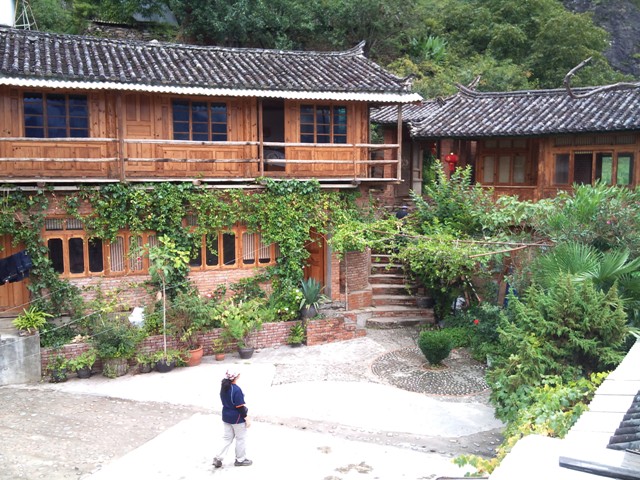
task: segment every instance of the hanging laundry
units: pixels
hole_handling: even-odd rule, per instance
[[[33,263],[30,257],[26,251],[22,251],[0,260],[0,285],[7,283],[12,283],[20,281],[29,276],[29,273],[33,266]]]

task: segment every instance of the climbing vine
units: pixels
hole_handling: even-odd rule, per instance
[[[261,179],[262,189],[248,192],[240,189],[221,190],[195,186],[190,183],[129,184],[121,183],[97,187],[81,187],[78,191],[58,196],[59,204],[68,215],[82,221],[88,236],[113,242],[120,230],[128,230],[133,234],[148,231],[171,238],[177,248],[194,252],[204,235],[211,239],[221,232],[229,231],[238,223],[244,224],[249,232],[260,232],[264,242],[277,244],[281,253],[277,263],[245,282],[271,281],[273,295],[285,303],[299,285],[309,254],[307,249],[309,242],[332,235],[343,239],[342,229],[352,230],[354,225],[362,223],[363,213],[356,205],[356,194],[323,191],[317,181],[309,181]],[[4,194],[0,216],[0,233],[11,235],[14,242],[23,244],[34,262],[29,288],[39,307],[56,315],[80,309],[80,291],[54,270],[48,256],[48,250],[41,236],[50,201],[57,194],[51,190],[41,189],[33,192],[13,191]],[[356,242],[338,242],[332,247],[336,250],[354,246]],[[173,279],[179,283],[186,279],[189,269],[183,269],[180,274],[185,278]],[[184,219],[191,215],[198,220],[187,226]],[[213,251],[218,245],[208,245]],[[318,236],[312,239],[313,231]]]

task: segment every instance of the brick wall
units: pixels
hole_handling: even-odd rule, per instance
[[[335,315],[331,318],[311,320],[307,324],[307,346],[316,345],[354,339],[366,335],[366,330],[357,327],[355,315],[344,313]],[[262,329],[255,334],[255,346],[259,349],[287,345],[290,327],[297,322],[295,321],[264,324]],[[47,375],[46,368],[53,357],[58,354],[70,359],[82,353],[90,348],[89,344],[83,343],[67,344],[59,349],[46,348],[41,350],[41,362],[43,375]],[[163,335],[155,335],[145,338],[138,348],[138,352],[147,354],[163,350]],[[213,342],[220,337],[221,329],[215,329],[198,335],[199,340],[204,349],[204,355],[213,355]],[[182,349],[186,348],[175,338],[167,336],[167,349]],[[225,351],[231,353],[236,351],[236,343],[230,342],[225,345]],[[99,359],[94,366],[94,370],[101,371],[101,363]],[[135,358],[130,360],[130,365],[135,365]]]

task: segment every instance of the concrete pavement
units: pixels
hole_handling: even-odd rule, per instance
[[[153,479],[198,479],[212,477],[234,479],[272,478],[277,479],[422,479],[443,476],[463,476],[467,469],[460,469],[452,463],[452,456],[442,446],[468,436],[497,430],[503,425],[493,416],[493,410],[481,396],[465,398],[436,397],[400,390],[375,377],[369,367],[373,359],[391,349],[407,345],[413,337],[405,332],[386,331],[350,341],[312,347],[266,349],[256,353],[252,359],[244,361],[231,353],[224,362],[216,362],[208,356],[199,367],[182,368],[163,374],[155,372],[112,379],[96,376],[86,380],[73,379],[61,384],[42,384],[36,388],[52,389],[75,394],[104,396],[144,402],[156,402],[197,407],[200,412],[172,426],[145,444],[102,466],[100,470],[81,477],[93,480],[120,478]],[[229,453],[223,469],[213,469],[211,461],[221,435],[219,385],[225,371],[231,363],[242,372],[238,384],[243,388],[253,422],[249,434],[248,456],[255,462],[251,467],[233,467],[233,452]]]

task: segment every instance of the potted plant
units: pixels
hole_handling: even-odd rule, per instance
[[[167,313],[167,318],[171,325],[179,336],[181,341],[189,351],[185,358],[186,366],[195,366],[200,364],[204,351],[198,335],[208,324],[211,320],[212,309],[199,294],[197,290],[191,288],[185,292],[178,293],[171,303]]]
[[[98,355],[103,361],[103,375],[109,378],[114,378],[126,374],[128,370],[128,360],[134,356],[137,346],[143,337],[143,332],[138,328],[130,324],[126,317],[121,317],[117,316],[103,318],[101,315],[94,326],[95,333],[92,338],[92,344]]]
[[[166,349],[168,350],[159,351],[154,354],[153,359],[155,363],[155,370],[161,373],[165,373],[169,372],[175,368],[184,356],[185,352],[175,349]]]
[[[23,313],[13,320],[13,325],[24,335],[32,335],[46,325],[47,319],[54,316],[39,309],[35,306],[32,306],[27,309],[23,309]]]
[[[56,354],[49,362],[47,366],[47,371],[49,372],[50,378],[50,383],[59,383],[67,381],[68,361],[64,356],[60,354]]]
[[[68,361],[68,366],[71,371],[76,372],[78,378],[85,379],[90,377],[92,368],[96,360],[97,355],[95,349],[90,349],[73,358]]]
[[[313,278],[309,278],[309,279],[301,281],[301,288],[303,296],[300,305],[301,316],[303,320],[315,317],[319,306],[319,302],[325,300],[327,297],[322,294],[323,287],[320,282]]]
[[[144,353],[136,355],[136,359],[138,366],[138,373],[148,373],[152,371],[155,366],[155,361],[153,355]]]
[[[292,325],[289,331],[289,335],[287,339],[288,344],[294,347],[299,347],[303,343],[305,335],[305,330],[302,322],[297,322]]]
[[[216,361],[221,361],[225,359],[225,351],[224,353],[225,344],[223,338],[216,338],[212,343],[212,347]]]
[[[220,304],[216,318],[221,324],[230,337],[237,343],[240,358],[245,359],[251,358],[254,352],[253,339],[253,334],[262,327],[262,321],[260,304],[258,299],[254,299],[243,302],[235,302],[232,300]]]
[[[172,362],[169,358],[167,346],[167,295],[166,288],[167,282],[173,279],[177,280],[186,276],[190,256],[188,250],[179,248],[175,241],[170,237],[166,235],[162,235],[158,240],[158,244],[150,248],[148,254],[150,263],[149,268],[149,273],[153,283],[160,286],[160,292],[162,303],[162,320],[163,326],[162,330],[163,338],[163,358],[156,361],[156,368],[159,372],[160,369],[169,368]]]

